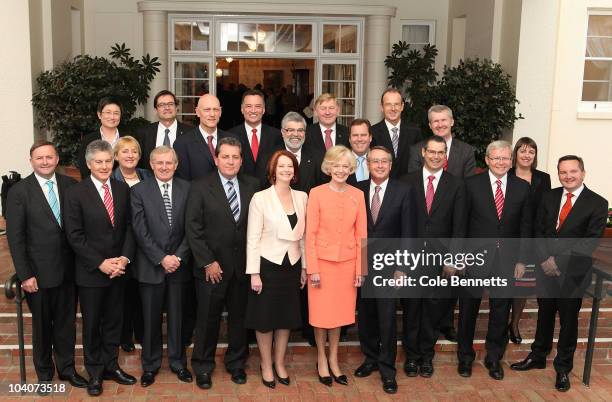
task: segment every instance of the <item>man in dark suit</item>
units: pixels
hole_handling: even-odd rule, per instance
[[[220,103],[216,96],[209,94],[205,94],[200,97],[196,109],[196,114],[200,120],[200,125],[189,132],[177,138],[173,145],[179,159],[179,164],[176,173],[177,177],[190,181],[203,177],[216,170],[215,163],[215,149],[219,140],[232,135],[228,132],[224,131],[217,128],[218,123],[222,112]]]
[[[331,147],[337,145],[343,145],[350,148],[348,136],[348,128],[345,126],[336,122],[339,111],[339,105],[337,99],[332,95],[328,93],[323,93],[317,99],[314,104],[314,114],[318,119],[318,123],[308,126],[306,131],[305,148],[310,148],[314,155],[322,161],[326,151]]]
[[[64,210],[66,189],[77,182],[73,179],[54,172],[60,159],[54,143],[42,140],[34,143],[30,150],[30,163],[34,172],[11,188],[8,195],[6,216],[8,242],[13,262],[32,315],[32,330],[33,360],[39,383],[51,383],[56,366],[61,380],[69,381],[73,386],[83,388],[88,382],[75,371],[74,363],[76,298],[74,280],[74,255],[68,244],[63,227],[62,214]],[[55,361],[51,358],[54,352]]]
[[[246,274],[246,233],[249,202],[260,186],[256,178],[238,175],[242,162],[240,141],[234,137],[220,139],[216,149],[216,163],[219,170],[193,183],[188,199],[186,210],[186,236],[194,256],[193,271],[196,282],[196,291],[198,299],[198,308],[195,339],[192,357],[192,367],[196,375],[196,383],[200,388],[207,389],[212,386],[211,376],[215,366],[215,356],[223,307],[227,306],[228,316],[228,345],[224,361],[226,370],[230,373],[232,381],[238,384],[243,384],[247,381],[244,366],[248,351],[246,332],[244,326],[249,280]]]
[[[176,118],[177,114],[178,102],[175,95],[170,90],[162,90],[155,95],[154,100],[154,105],[158,118],[158,122],[151,123],[142,128],[136,133],[136,137],[140,144],[142,152],[138,165],[141,168],[151,170],[151,166],[149,162],[149,156],[152,150],[158,146],[165,145],[172,148],[176,139],[194,129],[190,125],[179,122]]]
[[[391,173],[391,177],[400,177],[408,172],[408,165],[411,146],[421,139],[421,133],[419,128],[414,124],[401,119],[405,104],[401,94],[399,90],[395,88],[388,88],[383,93],[381,97],[381,111],[384,115],[384,119],[372,126],[372,146],[381,145],[392,151],[393,157],[393,167]]]
[[[242,96],[241,111],[245,122],[228,130],[242,142],[243,158],[242,173],[255,176],[260,172],[266,170],[268,159],[272,151],[284,146],[281,133],[278,129],[262,123],[262,118],[265,111],[264,94],[257,90],[247,90]],[[265,179],[265,174],[264,177],[258,177],[260,180]]]
[[[354,185],[358,182],[363,181],[367,181],[370,177],[367,159],[368,154],[372,140],[371,126],[369,120],[365,119],[354,119],[349,126],[349,139],[350,147],[357,161],[357,166],[355,172],[348,177],[347,183]]]
[[[532,218],[530,208],[529,183],[515,176],[507,174],[512,162],[511,144],[505,141],[495,141],[488,145],[486,152],[486,162],[489,168],[486,172],[465,179],[467,207],[466,237],[476,239],[470,242],[480,250],[486,249],[485,266],[472,265],[464,275],[473,279],[492,279],[501,278],[497,287],[493,285],[489,287],[489,319],[485,346],[486,350],[485,365],[493,379],[502,380],[505,374],[500,362],[504,354],[508,341],[508,333],[507,329],[511,299],[509,293],[513,284],[512,278],[520,271],[524,271],[524,264],[528,257],[528,248],[524,244],[531,232]],[[458,338],[458,373],[465,378],[470,376],[475,353],[473,347],[474,334],[483,290],[480,286],[460,288]]]
[[[420,240],[418,250],[422,249],[428,252],[444,254],[448,252],[457,251],[457,244],[452,244],[465,236],[465,192],[462,181],[442,169],[446,160],[446,143],[440,136],[433,136],[425,141],[422,153],[424,164],[422,170],[408,174],[402,178],[416,189],[417,236]],[[421,298],[403,298],[404,312],[403,318],[404,330],[403,345],[407,356],[404,368],[407,375],[413,377],[419,374],[427,378],[433,375],[434,369],[433,364],[434,350],[439,334],[438,329],[440,321],[449,309],[449,305],[455,303],[455,298],[445,298],[440,292],[452,295],[448,288],[432,290],[425,288]],[[455,267],[443,266],[435,267],[421,266],[417,276],[431,276],[432,268],[435,268],[435,274],[448,278],[456,273]]]
[[[164,299],[167,303],[168,357],[170,368],[177,376],[180,381],[191,382],[193,377],[186,367],[186,357],[182,334],[184,326],[183,312],[193,273],[189,264],[190,253],[185,234],[185,210],[189,189],[189,182],[173,177],[177,167],[178,161],[176,154],[172,148],[162,145],[151,152],[150,164],[155,176],[155,180],[146,180],[133,187],[131,197],[132,224],[136,241],[138,245],[135,267],[135,278],[139,281],[139,285],[143,308],[144,334],[141,359],[143,370],[141,385],[146,387],[154,383],[155,377],[161,366],[162,358],[162,322]]]
[[[416,222],[414,212],[414,189],[401,181],[389,177],[392,167],[392,152],[381,145],[370,148],[367,159],[371,179],[358,182],[356,186],[363,191],[366,202],[368,221],[368,239],[401,239],[410,239],[416,235]],[[358,301],[358,324],[359,338],[365,361],[355,372],[356,377],[368,377],[374,369],[380,371],[383,390],[387,393],[393,394],[397,392],[395,361],[397,352],[396,339],[396,299],[392,297],[369,298],[362,293]],[[403,275],[396,271],[395,276]]]
[[[85,366],[90,378],[87,388],[89,395],[98,397],[102,392],[102,379],[110,379],[120,384],[129,385],[136,383],[136,379],[122,370],[117,361],[123,315],[122,305],[124,296],[126,265],[133,259],[134,247],[130,222],[129,188],[127,184],[110,178],[113,165],[113,152],[109,143],[102,140],[95,140],[87,146],[86,161],[91,173],[90,177],[71,187],[66,191],[65,214],[65,225],[68,241],[76,255],[75,270],[83,322],[83,343]]]
[[[535,234],[537,238],[536,253],[542,269],[537,271],[538,305],[538,318],[535,339],[531,347],[531,353],[522,361],[511,365],[511,369],[521,371],[546,368],[546,358],[552,350],[556,311],[560,318],[560,330],[556,356],[553,363],[556,373],[555,388],[562,392],[568,391],[570,387],[569,374],[573,367],[573,359],[577,343],[578,325],[578,317],[584,292],[591,282],[592,274],[592,253],[604,231],[608,212],[608,202],[583,184],[585,173],[583,159],[574,155],[568,155],[560,158],[557,165],[559,180],[562,186],[544,194],[537,213]]]

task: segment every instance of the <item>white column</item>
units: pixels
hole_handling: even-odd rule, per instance
[[[152,121],[157,119],[153,106],[153,99],[156,93],[164,89],[168,89],[168,78],[169,70],[168,66],[167,27],[167,13],[164,11],[143,11],[143,53],[148,54],[152,57],[157,57],[161,63],[160,70],[152,81],[150,85],[149,99],[145,108],[145,118]]]
[[[387,69],[384,64],[384,60],[389,53],[390,45],[389,39],[390,35],[390,16],[386,15],[366,16],[365,29],[365,47],[363,91],[363,117],[369,119],[373,124],[379,121],[381,117],[380,106],[380,97],[382,93],[387,87]]]

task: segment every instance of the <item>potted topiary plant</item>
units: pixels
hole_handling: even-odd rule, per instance
[[[56,144],[63,164],[74,164],[81,139],[83,135],[95,130],[99,125],[96,113],[97,104],[100,98],[111,95],[119,99],[123,108],[120,130],[132,133],[137,127],[149,123],[141,117],[132,119],[138,104],[144,104],[147,100],[151,82],[159,70],[160,63],[156,57],[151,58],[148,54],[136,61],[124,44],[115,44],[111,49],[110,58],[81,55],[58,65],[51,70],[41,73],[37,79],[37,88],[32,100],[38,127],[50,131],[53,140]]]

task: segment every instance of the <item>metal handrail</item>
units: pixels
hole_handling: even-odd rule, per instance
[[[10,300],[15,299],[17,311],[18,338],[19,346],[20,381],[22,386],[26,384],[25,350],[24,345],[24,333],[23,310],[22,303],[24,299],[24,295],[21,288],[21,282],[16,274],[14,274],[5,282],[4,291],[6,298]]]
[[[608,288],[604,293],[604,282],[612,282],[612,274],[607,270],[605,270],[597,266],[593,266],[593,274],[595,277],[595,284],[593,293],[589,295],[593,297],[589,328],[587,346],[583,376],[583,382],[586,386],[590,386],[590,378],[595,345],[595,340],[596,336],[600,305],[601,300],[606,297],[607,294],[611,294]]]

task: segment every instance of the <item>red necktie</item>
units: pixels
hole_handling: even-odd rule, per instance
[[[572,193],[568,192],[566,201],[561,209],[560,213],[559,214],[559,221],[557,229],[557,231],[559,231],[571,210],[572,206],[571,199],[574,195]]]
[[[213,137],[214,136],[210,135],[207,137],[208,141],[208,147],[212,157],[215,158],[215,150],[213,144]]]
[[[447,171],[448,165],[448,158],[446,158],[443,166],[443,170],[446,171]]]
[[[109,188],[108,184],[103,184],[102,188],[104,191],[104,199],[103,201],[112,225],[114,226],[114,210],[113,201]]]
[[[325,136],[325,146],[326,150],[327,150],[333,146],[331,135],[332,130],[328,128],[329,129],[324,130]]]
[[[498,219],[501,220],[502,213],[504,204],[504,197],[503,192],[501,186],[502,182],[499,179],[495,182],[497,183],[497,187],[495,195],[495,204],[497,212]]]
[[[257,129],[253,128],[252,130],[251,147],[253,158],[255,162],[257,160],[259,144],[258,143],[257,133]]]
[[[426,206],[428,214],[430,213],[432,204],[434,199],[434,194],[435,194],[434,190],[433,181],[436,177],[434,175],[430,175],[428,178],[429,182],[428,181],[427,189],[425,197],[426,202]]]

